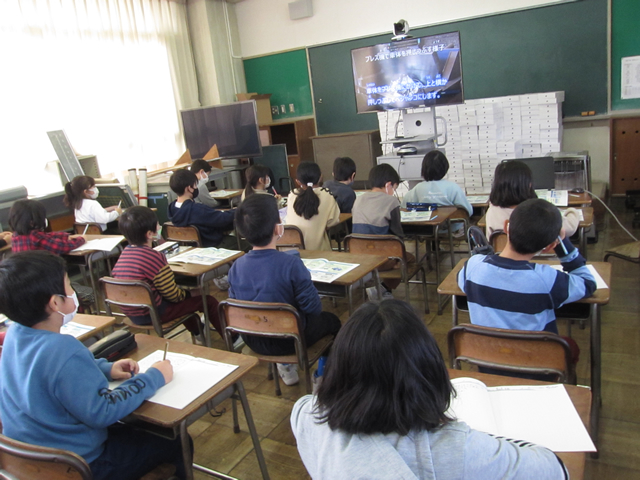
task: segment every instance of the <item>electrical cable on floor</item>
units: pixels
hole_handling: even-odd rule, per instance
[[[619,225],[633,240],[637,242],[639,240],[626,228],[625,228],[618,218],[609,207],[606,203],[595,194],[587,190],[585,190],[585,192],[600,201],[600,202],[613,217]]]

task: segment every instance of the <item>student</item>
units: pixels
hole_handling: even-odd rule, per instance
[[[72,236],[64,232],[44,232],[48,225],[45,206],[37,200],[17,200],[11,208],[9,215],[9,226],[14,231],[11,244],[13,253],[31,250],[46,250],[59,255],[66,254],[85,243],[85,239],[81,236]]]
[[[201,296],[191,296],[190,292],[179,288],[176,284],[174,275],[169,266],[164,254],[153,249],[152,242],[160,237],[156,214],[149,208],[142,206],[130,207],[120,218],[119,227],[129,244],[124,250],[113,269],[113,277],[128,280],[141,280],[149,284],[152,290],[155,303],[160,315],[160,321],[164,323],[194,312],[202,311],[203,303]],[[149,325],[153,322],[146,308],[122,307],[122,312],[138,325]],[[209,319],[215,329],[222,335],[217,309],[218,303],[214,297],[206,296]],[[185,327],[202,342],[197,321],[191,320],[185,323]]]
[[[280,302],[290,304],[298,310],[302,317],[305,339],[308,348],[327,335],[337,333],[340,328],[340,321],[334,314],[322,311],[321,301],[310,275],[299,256],[281,252],[276,249],[277,239],[282,236],[285,227],[281,223],[275,199],[271,196],[263,195],[251,195],[237,209],[236,221],[238,230],[253,245],[253,249],[234,263],[229,272],[229,297],[241,300],[264,302]],[[288,355],[296,353],[293,340],[281,339],[271,339],[243,335],[244,342],[255,352],[265,355]],[[286,365],[278,364],[278,371],[286,385],[292,385],[298,382],[298,374],[295,365]]]
[[[433,337],[409,304],[396,300],[386,300],[378,304],[366,303],[354,313],[338,334],[326,365],[324,378],[316,396],[307,395],[299,399],[294,406],[290,420],[301,458],[311,477],[315,479],[354,478],[381,479],[478,479],[510,478],[567,479],[568,475],[561,460],[551,450],[526,442],[497,437],[473,429],[447,414],[453,390],[444,361]]]
[[[528,199],[515,208],[508,223],[504,227],[508,237],[507,245],[499,255],[473,255],[458,274],[458,284],[467,295],[471,322],[479,325],[507,329],[558,332],[554,310],[565,304],[592,295],[596,288],[595,280],[586,266],[585,260],[565,235],[559,210],[549,202],[541,199]],[[553,252],[558,256],[563,268],[562,273],[548,265],[529,262],[536,254]]]
[[[266,194],[271,195],[268,189],[272,186],[271,183],[270,171],[269,167],[262,165],[253,165],[247,169],[245,174],[246,180],[246,185],[241,197],[241,201],[245,201],[245,198],[255,193],[258,194]],[[278,201],[278,207],[282,208],[285,202],[280,195],[275,195],[275,197]]]
[[[349,157],[339,157],[335,159],[333,166],[333,175],[334,179],[324,183],[324,187],[328,189],[337,200],[341,213],[351,213],[356,196],[355,192],[351,186],[353,184],[356,173],[356,163]]]
[[[94,479],[137,479],[162,463],[173,463],[180,478],[185,478],[180,439],[170,440],[117,423],[132,412],[161,387],[172,380],[173,370],[170,361],[157,362],[144,373],[140,373],[138,363],[127,358],[111,364],[104,359],[96,360],[87,348],[72,336],[60,334],[61,326],[72,320],[77,310],[78,302],[69,282],[63,259],[47,252],[25,252],[9,257],[0,264],[0,311],[13,321],[5,338],[0,365],[0,412],[4,435],[26,443],[72,451],[85,459],[91,469]],[[126,380],[111,392],[107,384],[112,380]]]
[[[507,161],[499,164],[495,170],[495,174],[490,196],[490,204],[486,214],[486,228],[488,238],[494,231],[504,229],[505,221],[509,219],[516,206],[528,199],[537,198],[533,185],[533,175],[528,165],[519,161]],[[573,208],[564,210],[563,219],[563,227],[568,237],[575,233],[579,225],[579,215],[577,210]]]
[[[64,204],[69,207],[74,209],[75,221],[82,224],[91,223],[98,223],[103,233],[107,230],[107,224],[116,220],[121,215],[122,211],[119,205],[103,208],[97,200],[99,193],[98,189],[93,178],[88,176],[77,176],[70,182],[66,183],[65,188],[65,195],[63,199]],[[113,226],[108,229],[113,233],[118,233],[116,228]]]
[[[381,164],[372,168],[369,174],[369,182],[372,187],[371,191],[359,196],[355,201],[353,207],[353,233],[360,234],[375,234],[379,235],[392,234],[402,237],[403,232],[400,215],[400,203],[395,196],[395,192],[400,182],[400,178],[396,170],[390,164]]]
[[[198,179],[193,172],[186,170],[177,170],[170,178],[170,188],[178,195],[177,199],[168,205],[168,215],[174,225],[179,227],[194,226],[198,228],[204,247],[216,247],[237,250],[238,246],[236,237],[225,234],[225,232],[233,230],[233,226],[235,211],[220,211],[194,201],[199,197]]]
[[[193,161],[189,168],[189,170],[195,174],[198,180],[198,188],[201,193],[198,197],[193,200],[197,203],[201,203],[212,208],[218,207],[220,204],[211,196],[207,187],[209,180],[209,174],[212,170],[211,165],[207,161],[200,159]],[[167,193],[167,200],[169,204],[176,200],[177,196],[171,189]]]
[[[313,162],[301,162],[297,167],[296,182],[298,187],[288,195],[286,224],[297,226],[302,231],[306,248],[310,250],[331,250],[331,245],[326,229],[338,224],[340,212],[339,207],[335,199],[327,189],[319,187],[322,175],[319,166]]]

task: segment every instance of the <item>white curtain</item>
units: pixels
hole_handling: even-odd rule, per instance
[[[184,148],[177,110],[199,106],[195,70],[189,39],[185,3],[167,0],[0,0],[0,190],[24,184],[32,195],[61,190],[59,181],[43,171],[46,163],[57,158],[45,132],[64,129],[77,153],[97,155],[102,174],[125,171],[130,168],[177,160]]]

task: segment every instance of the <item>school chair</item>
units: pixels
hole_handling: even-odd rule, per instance
[[[606,262],[610,256],[611,257],[619,258],[623,260],[638,264],[640,264],[640,242],[633,242],[618,246],[605,251],[604,260]]]
[[[202,240],[198,228],[195,226],[178,227],[169,222],[165,222],[163,225],[162,232],[163,238],[168,241],[176,241],[181,245],[185,245],[197,247],[202,247]]]
[[[305,246],[303,234],[299,227],[292,225],[284,225],[284,232],[282,237],[276,241],[276,248],[280,251],[291,250],[293,249],[304,250]]]
[[[0,434],[0,479],[14,480],[18,479],[41,480],[89,480],[93,478],[90,468],[84,459],[78,455],[70,451],[33,445],[8,438]]]
[[[269,363],[269,379],[274,378],[276,395],[280,397],[281,393],[276,363],[297,364],[305,374],[306,390],[308,394],[312,393],[311,377],[310,373],[312,366],[332,344],[334,340],[334,335],[327,335],[307,349],[303,332],[301,318],[299,312],[289,304],[278,303],[255,302],[227,299],[219,303],[219,315],[228,351],[234,352],[233,347],[232,333],[260,336],[271,338],[290,339],[294,341],[296,353],[291,355],[275,356],[258,354],[245,345],[241,353],[256,357],[260,360]]]
[[[558,335],[548,332],[539,332],[501,329],[469,324],[460,324],[452,328],[447,335],[450,365],[455,369],[461,369],[461,361],[478,366],[503,371],[505,375],[514,374],[538,375],[555,382],[576,384],[575,365],[572,360],[571,348],[566,340]]]
[[[494,230],[490,236],[489,241],[490,244],[493,248],[495,253],[499,253],[503,251],[507,243],[508,238],[506,233],[502,230]]]
[[[160,337],[165,337],[192,318],[197,322],[199,329],[199,335],[203,338],[203,329],[199,314],[195,312],[177,318],[165,323],[161,322],[160,315],[153,299],[153,294],[151,288],[146,282],[139,280],[127,280],[108,277],[103,277],[99,279],[105,304],[107,315],[113,315],[111,307],[113,305],[129,307],[146,308],[152,321],[152,325],[139,325],[124,316],[124,323],[130,328],[143,330],[149,334],[152,330]],[[192,333],[192,342],[196,344],[196,339]],[[174,337],[184,330],[180,331],[168,338]]]
[[[75,234],[82,235],[102,235],[102,230],[99,224],[95,223],[74,223],[74,230]]]
[[[410,302],[410,296],[409,283],[410,279],[422,272],[421,280],[423,292],[424,306],[425,313],[429,314],[429,309],[426,282],[426,272],[424,267],[421,263],[413,262],[408,264],[407,259],[405,245],[402,239],[394,235],[372,235],[350,234],[344,238],[345,251],[356,254],[365,254],[382,255],[399,262],[401,268],[385,271],[379,271],[379,276],[381,281],[388,279],[399,280],[405,284],[405,297],[407,302]]]

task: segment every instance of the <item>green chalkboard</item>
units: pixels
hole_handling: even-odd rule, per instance
[[[599,115],[607,112],[607,0],[582,0],[573,2],[411,30],[414,37],[459,30],[461,37],[463,79],[465,98],[471,99],[551,91],[565,91],[564,116],[577,116],[583,111],[596,111]],[[309,58],[315,101],[318,135],[379,128],[376,114],[356,114],[350,49],[387,42],[391,39],[388,34],[309,48]]]
[[[253,92],[263,94],[272,94],[270,101],[272,106],[278,106],[285,105],[286,113],[282,112],[280,108],[277,115],[273,115],[273,120],[296,117],[313,115],[313,106],[311,98],[311,90],[308,71],[308,63],[305,49],[291,51],[243,60],[248,93]],[[290,112],[290,104],[294,104],[294,112]]]
[[[627,99],[623,100],[621,97],[621,61],[623,57],[634,56],[640,55],[640,38],[638,25],[640,21],[640,1],[636,0],[615,0],[612,4],[612,50],[611,54],[612,62],[612,86],[611,90],[612,98],[611,104],[612,110],[631,109],[636,109],[640,108],[640,99]]]

